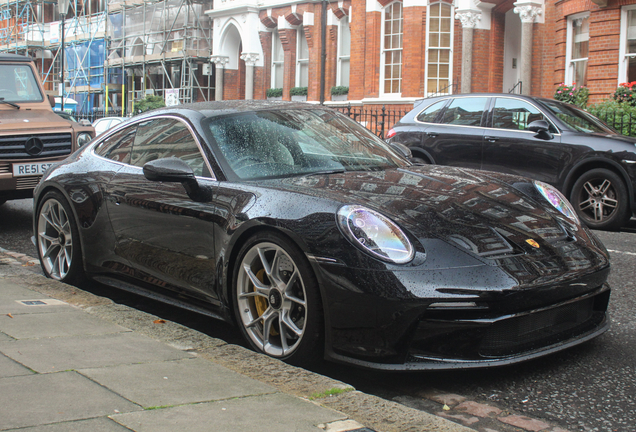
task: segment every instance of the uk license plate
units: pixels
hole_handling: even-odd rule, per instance
[[[46,161],[41,161],[37,163],[17,163],[13,164],[13,176],[15,177],[30,176],[43,175],[44,173],[54,162]]]

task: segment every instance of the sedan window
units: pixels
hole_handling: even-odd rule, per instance
[[[434,122],[440,112],[443,108],[446,103],[447,103],[448,99],[443,100],[431,105],[422,111],[417,117],[417,121],[422,122],[430,122],[428,123]]]
[[[547,120],[543,114],[534,106],[524,101],[511,98],[497,98],[495,104],[493,115],[493,128],[520,130],[527,130],[528,125],[534,121],[539,120]]]
[[[178,120],[170,118],[163,118],[159,119],[153,119],[139,124],[133,147],[130,164],[141,167],[148,162],[161,158],[176,157],[187,163],[192,169],[196,176],[209,176],[209,172],[196,142],[189,130],[183,123]]]
[[[95,149],[95,153],[102,157],[127,164],[130,163],[130,153],[137,126],[135,125],[117,132],[106,139]]]
[[[465,98],[458,98],[453,100],[446,110],[443,116],[442,123],[447,124],[470,126],[480,126],[482,118],[488,99],[485,97],[469,97]]]

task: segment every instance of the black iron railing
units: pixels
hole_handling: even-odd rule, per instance
[[[406,114],[411,110],[407,109],[397,109],[384,105],[380,108],[376,107],[351,106],[350,104],[345,107],[341,106],[333,108],[343,113],[364,126],[380,138],[384,139],[388,130]]]

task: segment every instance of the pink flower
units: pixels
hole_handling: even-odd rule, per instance
[[[570,92],[569,95],[572,96],[574,94]]]
[[[556,93],[560,93],[559,94],[563,92],[560,90]]]

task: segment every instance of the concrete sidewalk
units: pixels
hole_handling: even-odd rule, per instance
[[[18,260],[0,251],[0,430],[17,430],[34,432],[81,431],[102,432],[131,431],[349,431],[425,431],[466,432],[472,430],[436,416],[360,392],[341,382],[284,363],[176,324],[39,275],[25,267],[36,264]]]

